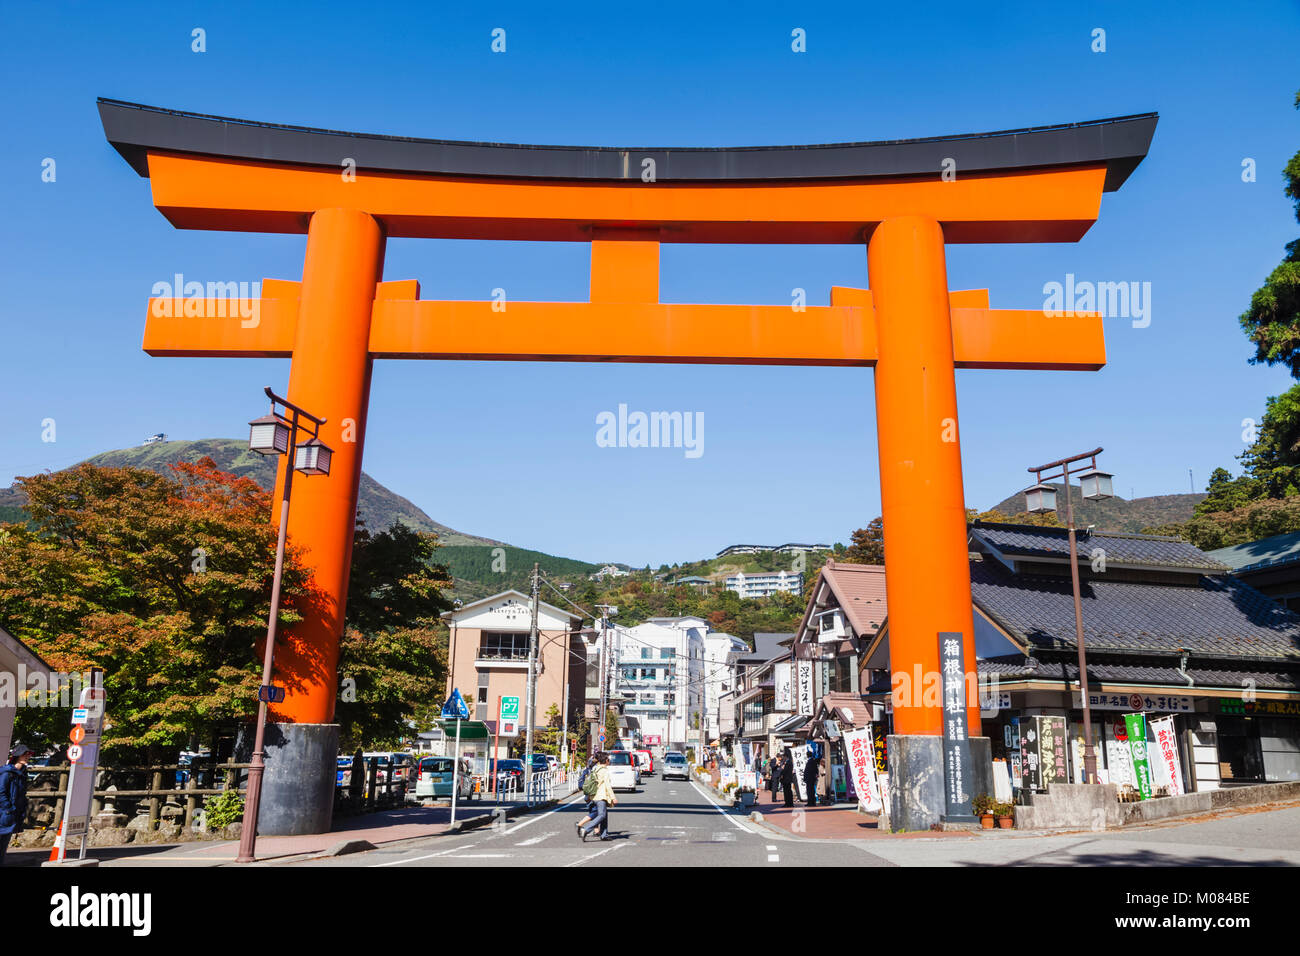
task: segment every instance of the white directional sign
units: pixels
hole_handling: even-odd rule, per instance
[[[102,671],[93,671],[92,684],[82,691],[78,707],[74,710],[73,727],[80,730],[81,743],[71,745],[67,751],[71,766],[62,824],[65,841],[59,850],[59,860],[65,859],[68,845],[72,837],[82,837],[79,856],[85,857],[85,837],[88,833],[88,829],[94,784],[98,768],[98,755],[104,710],[105,692],[101,684],[103,677]]]

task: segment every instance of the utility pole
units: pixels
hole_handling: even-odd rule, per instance
[[[607,605],[596,605],[601,612],[601,642],[599,664],[600,696],[599,729],[593,739],[595,746],[590,756],[594,756],[595,749],[608,749],[611,745],[607,739],[604,747],[600,746],[597,741],[606,724],[607,710],[608,706],[607,699],[608,682],[607,671],[612,653],[611,640],[609,630],[609,613],[611,606]]]
[[[535,562],[532,574],[531,597],[531,614],[529,646],[527,693],[527,720],[525,766],[525,778],[526,794],[532,794],[532,758],[534,742],[535,704],[536,674],[536,657],[538,633],[539,575],[539,565]]]

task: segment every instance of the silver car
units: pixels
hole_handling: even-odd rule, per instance
[[[661,766],[661,779],[666,780],[673,777],[689,781],[690,777],[689,765],[685,757],[681,753],[671,752],[664,757]]]

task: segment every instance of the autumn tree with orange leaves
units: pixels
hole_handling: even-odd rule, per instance
[[[29,523],[0,526],[0,623],[44,658],[55,671],[76,672],[103,667],[108,701],[105,743],[119,757],[159,759],[191,743],[205,744],[216,729],[230,729],[254,715],[277,544],[269,494],[252,480],[225,473],[208,460],[173,465],[171,476],[136,468],[104,468],[83,464],[61,472],[19,479],[28,500]],[[375,534],[359,528],[353,553],[354,577],[339,667],[352,692],[340,700],[339,717],[348,741],[399,738],[437,695],[446,667],[435,624],[437,612],[448,606],[439,589],[449,583],[443,570],[428,563],[437,541],[399,527]],[[299,620],[295,607],[312,598],[309,576],[290,538],[286,554],[280,626]],[[66,709],[20,707],[16,730],[29,742],[60,741],[67,731]]]

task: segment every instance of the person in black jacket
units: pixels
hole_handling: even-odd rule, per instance
[[[781,757],[780,772],[780,781],[783,791],[785,807],[793,807],[794,803],[793,794],[794,775],[793,762],[793,757],[789,747],[786,747]]]
[[[770,791],[771,801],[774,805],[777,801],[777,795],[780,789],[781,771],[781,761],[779,755],[775,755],[769,759],[766,770],[767,780],[767,788]]]
[[[820,757],[809,755],[803,774],[807,806],[817,806],[817,792],[819,779]]]
[[[8,762],[0,768],[0,865],[3,865],[5,854],[12,836],[22,830],[27,808],[27,796],[28,778],[26,767],[32,753],[31,749],[21,744],[16,744],[11,748]]]

